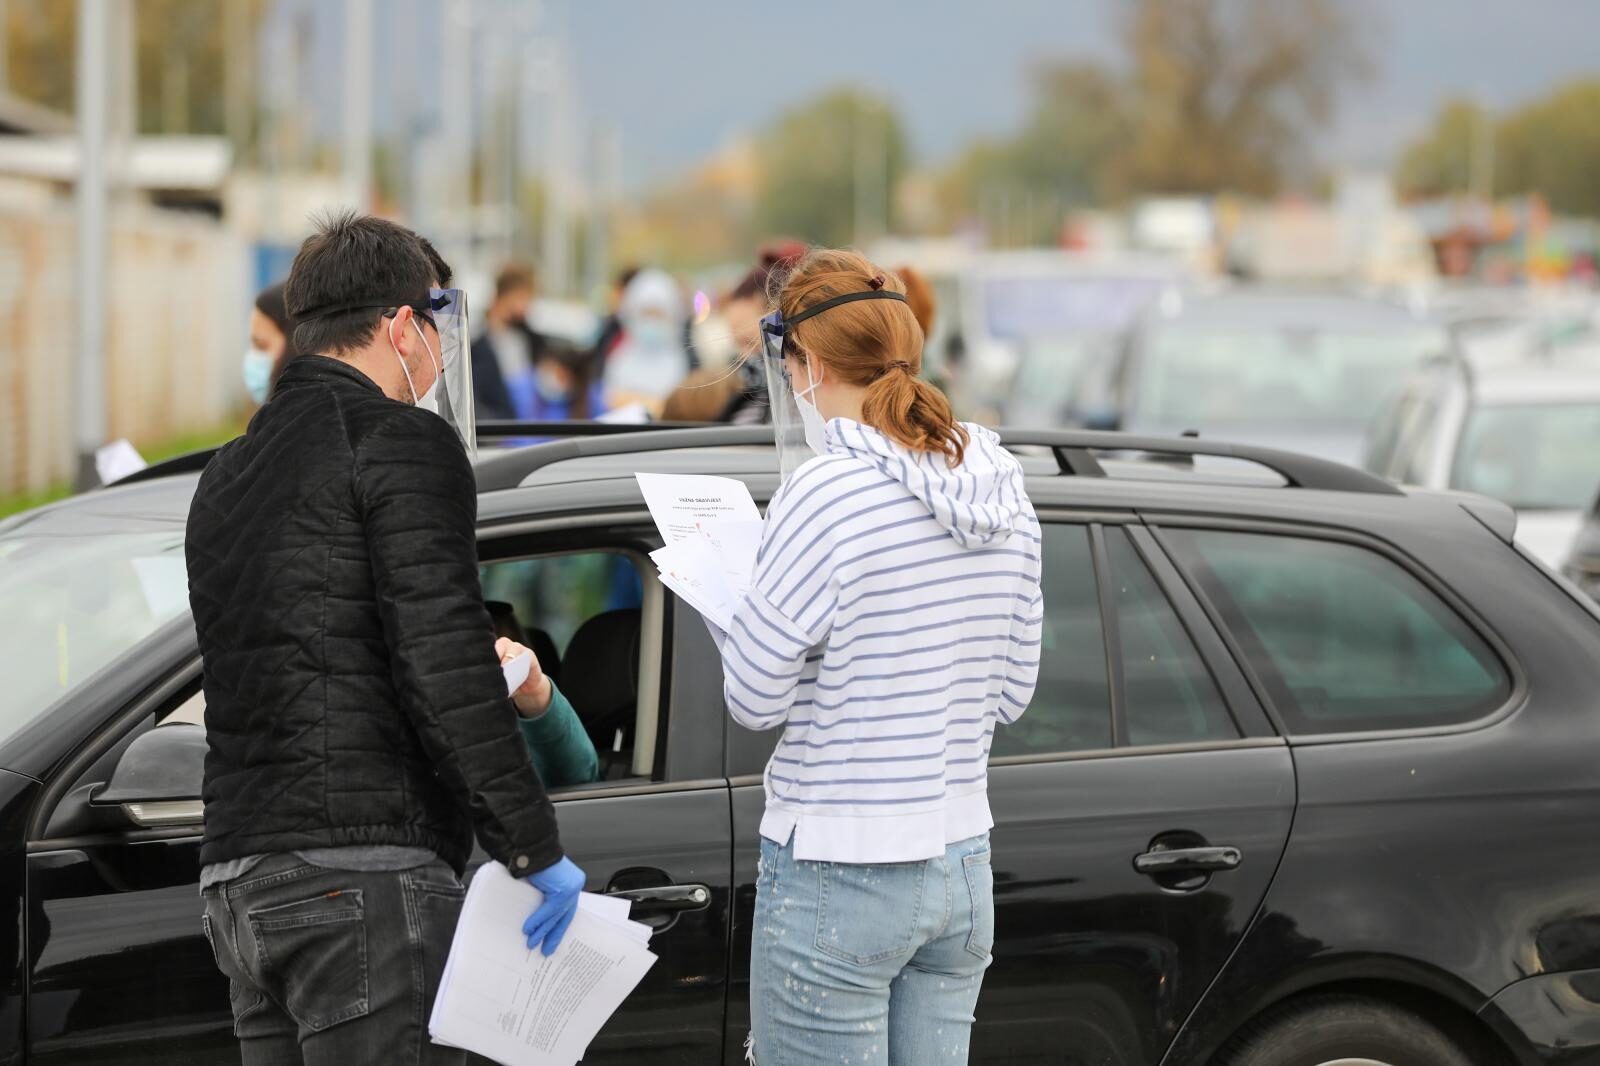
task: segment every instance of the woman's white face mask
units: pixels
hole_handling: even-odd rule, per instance
[[[793,393],[802,423],[806,442],[813,452],[819,456],[827,453],[826,434],[826,423],[811,397],[821,383],[820,378],[813,379],[811,364],[808,360],[804,363],[808,388]]]

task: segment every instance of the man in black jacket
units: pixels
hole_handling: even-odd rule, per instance
[[[208,740],[202,882],[206,933],[227,977],[245,1066],[291,1063],[461,1063],[465,1054],[429,1044],[427,1021],[461,904],[461,874],[475,835],[489,855],[546,895],[522,933],[550,953],[570,923],[584,875],[563,855],[552,806],[526,755],[495,652],[476,567],[476,483],[462,442],[426,402],[443,370],[431,289],[449,282],[449,269],[425,239],[388,221],[345,214],[331,219],[300,248],[285,293],[302,356],[284,370],[271,403],[206,467],[191,508],[186,543],[192,609],[203,657]],[[515,694],[519,707],[536,713],[550,689],[538,676]]]

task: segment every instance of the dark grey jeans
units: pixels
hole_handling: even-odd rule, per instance
[[[272,855],[238,879],[206,889],[203,923],[219,968],[229,980],[233,1013],[244,1066],[356,1066],[373,1062],[411,1066],[457,1066],[468,1061],[465,1053],[431,1045],[426,1028],[465,892],[449,866],[437,861],[403,871],[368,872],[335,870],[312,865],[292,855]]]

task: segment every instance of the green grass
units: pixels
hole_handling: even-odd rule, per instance
[[[243,432],[244,424],[240,422],[231,422],[205,431],[191,432],[160,440],[138,449],[147,461],[153,464],[174,457],[225,443]],[[45,489],[9,496],[0,496],[0,518],[37,507],[72,494],[72,488],[69,482],[60,482]]]

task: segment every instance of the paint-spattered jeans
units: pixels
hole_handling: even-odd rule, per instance
[[[993,879],[987,834],[949,846],[943,858],[884,866],[795,861],[791,848],[763,840],[753,929],[751,990],[752,1048],[756,1066],[918,1066],[966,1063],[976,1001],[994,942]]]

